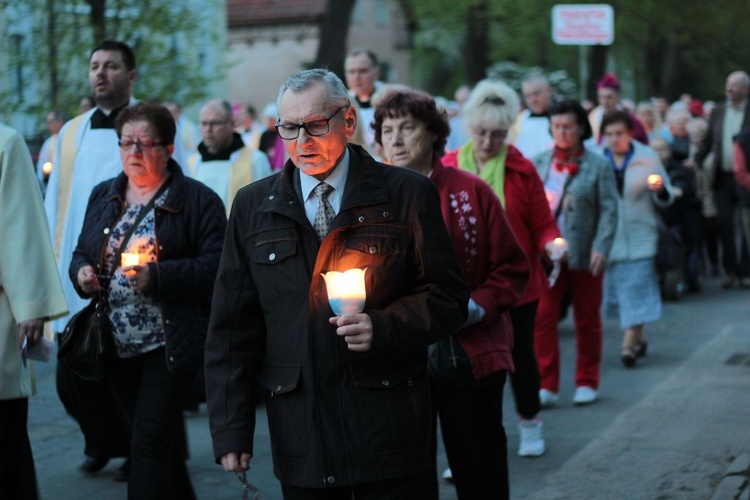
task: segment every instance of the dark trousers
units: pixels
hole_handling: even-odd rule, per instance
[[[511,385],[516,405],[516,409],[521,418],[527,420],[533,419],[540,411],[539,391],[540,387],[540,376],[534,348],[534,328],[538,299],[510,310],[510,316],[514,331],[514,342],[512,354],[515,367],[515,372],[510,375]]]
[[[432,476],[433,468],[423,474],[375,482],[365,483],[352,486],[334,487],[322,489],[312,488],[302,488],[283,483],[281,484],[284,500],[403,500],[407,499],[424,500],[433,500],[437,498],[428,495],[429,482],[434,481]]]
[[[503,370],[487,377],[475,385],[468,387],[452,386],[437,382],[433,379],[431,385],[434,404],[438,412],[443,441],[459,500],[496,500],[509,498],[509,486],[507,452],[507,441],[502,418],[503,389],[506,379],[507,372]]]
[[[56,369],[56,385],[58,396],[66,410],[78,423],[84,437],[85,445],[84,453],[93,459],[104,460],[115,457],[127,457],[130,453],[131,430],[128,415],[120,400],[115,395],[106,381],[95,382],[81,379],[62,362],[58,362]]]
[[[131,420],[132,426],[131,469],[128,487],[128,499],[191,499],[195,497],[185,461],[185,436],[182,410],[184,402],[192,386],[194,374],[176,375],[169,371],[166,365],[164,347],[134,358],[113,360],[108,368],[108,375]]]
[[[750,265],[747,248],[744,242],[744,238],[740,238],[741,247],[740,260],[737,255],[736,226],[736,216],[739,199],[738,188],[733,173],[718,172],[714,189],[714,196],[718,214],[717,219],[718,227],[718,233],[722,248],[722,264],[727,276],[747,276]]]
[[[39,497],[33,457],[27,430],[28,404],[28,398],[18,398],[20,399],[0,400],[0,497],[17,500],[35,500]]]
[[[712,267],[718,268],[718,249],[719,245],[718,238],[718,230],[717,228],[718,224],[716,216],[702,217],[703,240],[708,260]]]

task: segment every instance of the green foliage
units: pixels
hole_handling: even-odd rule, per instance
[[[732,71],[745,69],[750,58],[750,31],[742,29],[741,21],[747,17],[748,2],[744,0],[716,0],[712,2],[686,2],[682,0],[579,0],[570,3],[609,3],[615,11],[615,43],[608,48],[607,69],[628,80],[627,89],[634,89],[630,98],[641,99],[660,93],[674,100],[680,93],[689,92],[701,99],[722,99],[725,77]],[[459,2],[446,0],[412,0],[411,4],[418,23],[414,52],[415,84],[431,92],[448,95],[460,84],[466,82],[466,34],[475,28],[467,24],[466,10],[471,6],[484,1],[488,5],[490,66],[511,61],[521,68],[539,67],[549,76],[559,71],[579,77],[579,48],[574,46],[556,46],[551,39],[551,9],[557,3],[546,0],[468,0]],[[590,74],[589,81],[599,80],[601,74]]]
[[[105,5],[104,38],[122,40],[132,46],[136,54],[138,76],[134,89],[135,96],[142,99],[176,99],[189,103],[206,97],[205,89],[212,79],[201,72],[204,63],[205,47],[200,47],[201,39],[196,34],[211,28],[201,14],[212,9],[207,3],[215,3],[222,0],[208,0],[200,6],[200,11],[190,9],[187,2],[166,0],[14,0],[14,4],[19,10],[33,13],[33,32],[26,35],[30,41],[21,56],[27,74],[34,75],[37,97],[34,101],[12,102],[12,108],[40,117],[53,108],[63,109],[71,116],[75,115],[80,99],[91,92],[87,77],[88,58],[97,38],[90,12],[92,3]],[[58,76],[53,78],[53,68]]]

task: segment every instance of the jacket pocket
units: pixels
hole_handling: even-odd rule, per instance
[[[256,378],[259,383],[268,390],[270,396],[267,401],[267,411],[272,449],[275,455],[291,457],[300,457],[305,455],[308,449],[307,434],[307,423],[308,415],[303,392],[298,389],[300,385],[301,365],[266,365]]]
[[[431,426],[431,406],[425,368],[412,365],[404,367],[386,366],[381,367],[365,366],[371,363],[352,366],[350,372],[354,388],[351,394],[353,401],[350,407],[355,411],[357,426],[355,430],[359,438],[359,445],[373,453],[384,453],[388,454],[411,451],[428,446]]]
[[[297,246],[296,239],[286,238],[280,239],[256,241],[253,253],[253,262],[260,265],[277,265],[283,262],[292,256],[296,254]]]
[[[375,228],[371,228],[370,231],[359,231],[353,235],[348,237],[346,241],[346,250],[373,256],[377,256],[386,257],[399,254],[402,252],[400,238],[396,235],[383,232],[376,233],[371,231]]]
[[[289,301],[293,297],[302,293],[307,294],[306,288],[299,285],[304,282],[300,279],[301,269],[301,259],[297,258],[298,246],[297,239],[286,236],[274,238],[265,238],[261,234],[252,247],[248,249],[252,267],[253,280],[260,291],[260,299],[262,303],[276,304],[279,300]]]

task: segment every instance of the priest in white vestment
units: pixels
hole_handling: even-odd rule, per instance
[[[202,140],[198,147],[198,152],[189,159],[188,166],[192,177],[205,184],[220,196],[229,214],[235,195],[242,187],[273,173],[267,155],[246,145],[239,134],[232,129],[232,109],[230,103],[217,99],[205,103],[200,112],[200,128]]]

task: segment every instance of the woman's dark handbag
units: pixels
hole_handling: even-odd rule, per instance
[[[57,357],[72,371],[82,379],[93,381],[101,381],[104,377],[103,363],[105,356],[112,348],[111,326],[101,294],[97,294],[87,306],[70,319],[60,337],[60,343]]]

